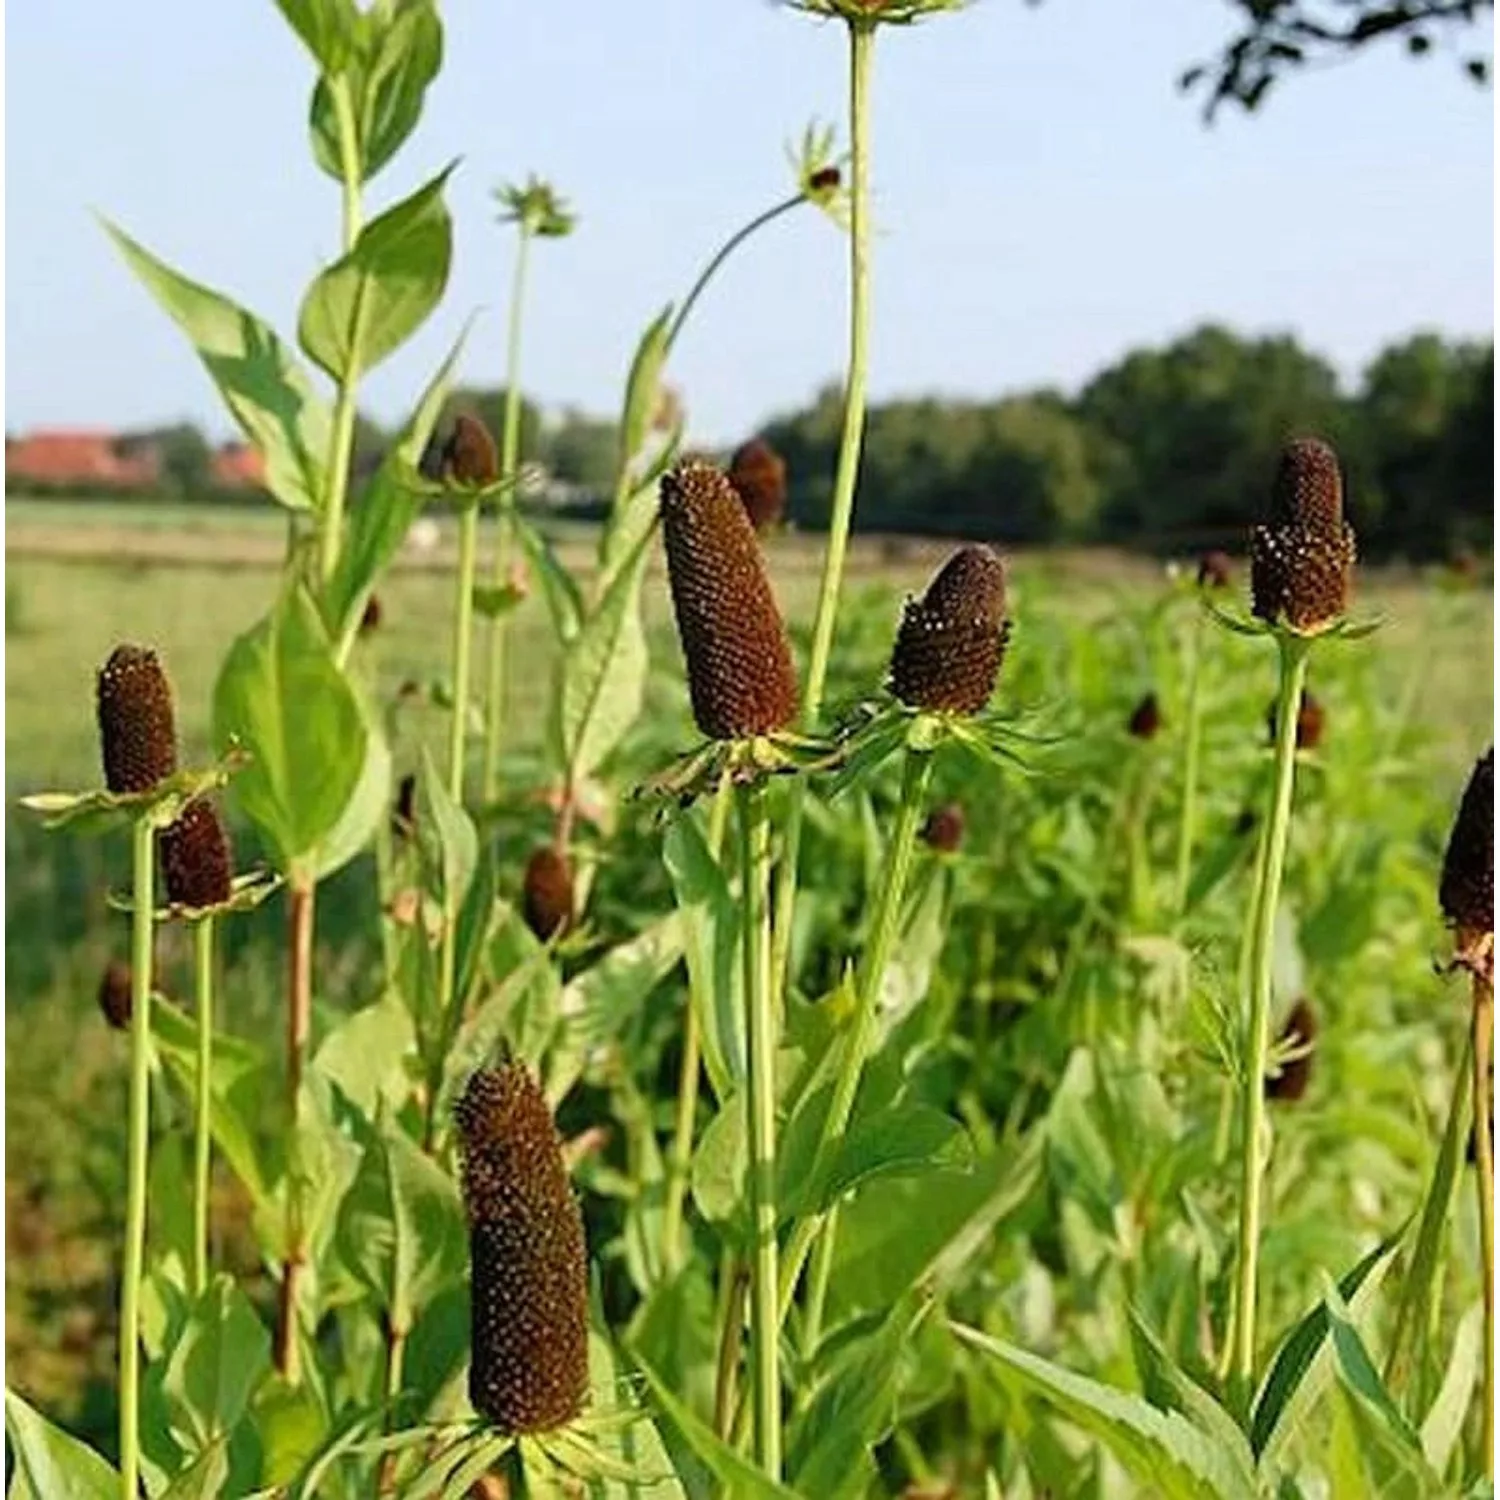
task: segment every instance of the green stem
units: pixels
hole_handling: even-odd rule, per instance
[[[474,588],[477,563],[477,532],[478,506],[469,502],[461,515],[452,645],[452,687],[453,701],[448,754],[448,792],[455,804],[463,805]],[[455,892],[446,892],[439,976],[439,1010],[442,1040],[433,1066],[440,1070],[448,1045],[458,1028],[460,996],[455,995],[457,947],[458,905]],[[436,1139],[437,1086],[429,1088],[426,1139],[430,1149]]]
[[[1178,837],[1174,909],[1179,920],[1185,915],[1196,826],[1201,724],[1201,648],[1204,622],[1201,612],[1196,615],[1188,638],[1187,653],[1187,696],[1184,728],[1181,811]]]
[[[701,1009],[708,1003],[692,975],[684,1024],[683,1047],[672,1145],[670,1150],[662,1226],[663,1261],[671,1271],[682,1264],[683,1209],[690,1168],[701,1059]],[[730,781],[727,775],[720,780],[711,809],[707,838],[709,851],[717,862],[723,841],[729,806]]]
[[[1306,675],[1309,642],[1296,636],[1279,636],[1280,660],[1274,775],[1256,896],[1252,906],[1253,929],[1250,952],[1250,1000],[1241,1101],[1241,1170],[1237,1278],[1231,1341],[1231,1376],[1246,1398],[1253,1387],[1256,1340],[1257,1279],[1265,1165],[1262,1149],[1264,1125],[1264,1083],[1269,1043],[1273,938],[1290,825],[1295,764],[1297,709]]]
[[[506,392],[502,426],[500,475],[503,487],[496,504],[493,582],[498,588],[505,585],[510,564],[509,507],[515,504],[519,454],[521,396],[519,384],[521,338],[527,269],[533,230],[525,217],[520,222],[508,320]],[[488,629],[488,683],[482,788],[485,803],[493,802],[498,794],[499,769],[509,625],[509,611],[491,616]]]
[[[884,881],[878,897],[872,929],[860,968],[853,1028],[841,1054],[831,1103],[820,1138],[816,1156],[823,1157],[846,1130],[876,1029],[878,1001],[898,932],[903,900],[917,835],[921,825],[932,768],[931,752],[909,750],[905,761],[899,812],[885,860]],[[784,1264],[780,1289],[780,1313],[784,1317],[806,1256],[822,1226],[819,1218],[811,1217],[797,1224]],[[831,1238],[834,1232],[834,1219],[830,1211],[826,1233]]]
[[[821,712],[847,550],[865,421],[870,315],[870,234],[869,221],[870,79],[874,40],[874,23],[850,21],[849,114],[851,148],[849,349],[843,420],[826,545],[804,699],[804,719],[815,726]],[[778,995],[785,989],[795,906],[805,792],[800,782],[792,798],[784,830],[784,851],[777,879],[772,970]]]
[[[139,1485],[140,1294],[144,1265],[149,1141],[149,1085],[150,1017],[153,961],[154,829],[147,819],[139,819],[133,829],[132,1003],[127,1184],[127,1220],[120,1317],[120,1456],[121,1492],[125,1500],[137,1500]]]
[[[731,1416],[735,1406],[736,1383],[743,1333],[745,1303],[749,1277],[743,1262],[727,1254],[721,1270],[722,1304],[720,1323],[721,1333],[716,1369],[714,1419],[714,1431],[722,1438],[728,1439]]]
[[[670,351],[686,323],[689,315],[697,301],[722,265],[739,245],[761,228],[806,201],[805,195],[800,191],[795,195],[780,202],[758,215],[730,236],[710,260],[698,277],[672,320],[665,341],[665,350]]]
[[[776,1040],[770,981],[770,943],[768,889],[770,865],[770,828],[763,785],[739,788],[741,848],[744,983],[748,1017],[748,1084],[750,1127],[750,1178],[754,1247],[752,1263],[751,1318],[756,1451],[759,1464],[773,1480],[780,1478],[781,1462],[778,1289],[775,1186],[776,1108],[775,1070]]]
[[[1495,1319],[1494,1270],[1494,1171],[1491,1132],[1491,1067],[1494,1007],[1493,986],[1488,973],[1476,968],[1473,979],[1472,1041],[1473,1067],[1473,1125],[1475,1148],[1475,1168],[1481,1248],[1480,1263],[1483,1315],[1483,1376],[1481,1392],[1481,1451],[1486,1478],[1493,1479],[1495,1382],[1494,1361]]]
[[[197,1028],[196,1127],[195,1139],[193,1283],[198,1296],[207,1291],[209,1279],[209,1218],[211,1143],[211,1098],[214,996],[214,918],[205,916],[194,927]]]
[[[356,412],[357,374],[352,371],[339,383],[333,414],[325,479],[326,487],[320,533],[320,573],[326,583],[336,569],[342,543],[343,522]],[[338,129],[342,186],[343,248],[346,254],[353,250],[362,228],[361,171],[353,104],[346,77],[332,78],[330,88]],[[361,332],[357,326],[351,345],[357,349],[361,342]]]
[[[300,1352],[297,1336],[299,1284],[306,1253],[302,1210],[301,1087],[310,1028],[312,956],[315,916],[315,883],[303,875],[294,875],[289,886],[289,1001],[287,1017],[287,1152],[288,1158],[284,1228],[285,1253],[274,1340],[274,1358],[277,1370],[290,1385],[298,1384]]]

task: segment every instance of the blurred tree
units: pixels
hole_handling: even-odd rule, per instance
[[[556,480],[586,489],[598,495],[608,496],[613,486],[618,444],[617,425],[611,420],[592,417],[575,409],[566,409],[555,425],[549,426],[542,435],[539,455]]]
[[[120,439],[117,447],[124,454],[152,449],[157,454],[163,485],[180,497],[198,497],[211,487],[210,467],[212,448],[202,432],[195,424],[183,422],[127,434]]]

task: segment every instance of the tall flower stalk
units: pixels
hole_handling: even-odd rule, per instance
[[[781,1464],[776,1169],[775,1059],[778,1028],[770,977],[770,826],[761,777],[782,755],[776,741],[796,717],[797,686],[789,645],[749,517],[727,476],[710,464],[691,460],[677,464],[661,482],[660,514],[675,616],[684,654],[695,722],[711,744],[691,757],[693,767],[711,767],[712,786],[730,780],[737,784],[740,833],[742,952],[747,1027],[751,1213],[754,1230],[750,1292],[753,1389],[758,1463],[769,1475],[779,1476]]]
[[[1355,553],[1354,536],[1343,518],[1343,488],[1337,455],[1322,441],[1306,439],[1291,442],[1283,452],[1273,494],[1270,523],[1252,530],[1252,609],[1277,642],[1279,658],[1272,779],[1249,921],[1249,1002],[1245,1025],[1240,1106],[1240,1193],[1235,1291],[1228,1348],[1231,1385],[1239,1403],[1248,1400],[1255,1374],[1258,1274],[1264,1180],[1266,1165],[1264,1081],[1269,1051],[1273,940],[1291,820],[1297,744],[1297,721],[1314,640],[1342,626],[1347,610]]]
[[[1183,719],[1181,808],[1177,844],[1173,908],[1180,921],[1186,910],[1198,816],[1198,784],[1202,732],[1201,717],[1201,689],[1204,619],[1201,612],[1196,612],[1189,626],[1185,648],[1186,693]],[[1223,553],[1213,552],[1204,555],[1200,562],[1197,575],[1197,586],[1200,596],[1227,586],[1229,581],[1229,560]]]
[[[1463,794],[1446,853],[1438,892],[1444,916],[1456,933],[1457,962],[1470,971],[1472,984],[1471,1043],[1474,1154],[1480,1246],[1484,1362],[1480,1406],[1482,1416],[1481,1447],[1487,1477],[1493,1477],[1495,1300],[1494,1295],[1494,1200],[1492,1128],[1494,905],[1493,874],[1494,811],[1494,748],[1478,761]]]
[[[500,222],[516,224],[517,242],[508,315],[506,369],[499,470],[501,487],[496,506],[492,582],[498,591],[507,585],[512,553],[512,508],[516,502],[520,454],[520,422],[521,416],[520,355],[529,255],[533,239],[562,237],[570,233],[576,220],[549,185],[531,176],[524,187],[508,184],[495,191],[503,210]],[[503,732],[505,685],[510,611],[501,609],[490,615],[488,631],[488,686],[486,696],[482,791],[486,804],[498,795],[500,754]]]
[[[214,999],[214,918],[205,916],[194,925],[196,1027],[195,1130],[193,1189],[193,1286],[200,1296],[207,1290],[209,1282],[209,1231],[210,1209],[213,1021]]]

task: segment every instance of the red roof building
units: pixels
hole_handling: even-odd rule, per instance
[[[261,452],[247,444],[232,441],[215,450],[210,461],[211,479],[216,487],[230,489],[255,487],[264,484],[265,466]]]
[[[113,488],[143,488],[155,485],[161,476],[158,454],[148,447],[122,453],[117,435],[106,431],[74,430],[45,430],[33,432],[5,444],[6,485],[90,485]]]

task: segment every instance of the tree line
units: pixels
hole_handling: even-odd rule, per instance
[[[1250,338],[1207,324],[1164,346],[1130,352],[1071,395],[1054,389],[1028,390],[987,400],[918,397],[873,404],[869,411],[855,520],[865,531],[977,537],[1013,544],[1104,544],[1175,550],[1236,540],[1262,509],[1279,446],[1293,432],[1314,432],[1335,442],[1347,469],[1350,513],[1367,554],[1436,557],[1492,545],[1494,406],[1492,345],[1421,333],[1386,347],[1347,391],[1329,362],[1285,335]],[[584,516],[594,513],[610,493],[617,456],[615,422],[574,409],[551,414],[526,397],[521,398],[521,457],[549,480],[551,504]],[[830,384],[805,407],[770,419],[760,432],[787,461],[789,518],[800,529],[817,531],[827,523],[842,413],[842,392]],[[203,494],[210,447],[195,427],[180,425],[147,435],[158,442],[170,486],[186,495]],[[503,388],[466,387],[452,392],[438,430],[463,409],[499,433],[505,395]],[[352,467],[356,484],[372,473],[394,435],[363,414],[357,424]]]

